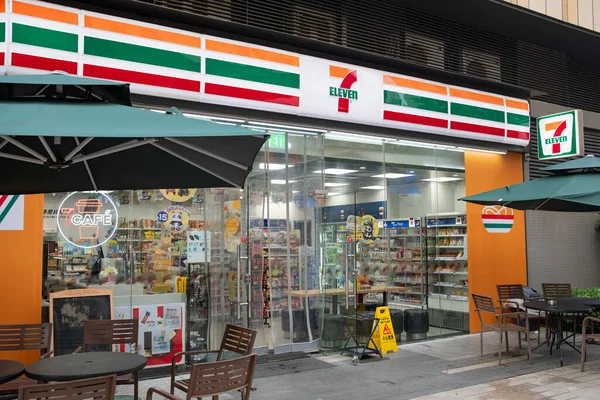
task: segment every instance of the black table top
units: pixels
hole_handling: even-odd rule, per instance
[[[25,374],[32,379],[44,381],[67,381],[97,377],[115,374],[118,375],[123,375],[141,370],[145,367],[147,361],[145,357],[138,354],[115,352],[90,352],[88,353],[80,353],[58,356],[38,361],[26,367]]]
[[[8,382],[17,378],[23,374],[25,368],[24,364],[17,361],[9,360],[0,360],[0,384]]]
[[[551,313],[557,313],[561,314],[570,313],[588,313],[592,311],[592,307],[588,304],[590,299],[577,298],[573,297],[558,298],[554,299],[556,303],[555,305],[551,305],[545,300],[537,300],[524,302],[523,306],[528,309],[544,311]]]

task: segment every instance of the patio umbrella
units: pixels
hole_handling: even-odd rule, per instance
[[[519,210],[534,210],[579,212],[600,211],[600,159],[593,156],[589,156],[574,160],[543,168],[543,170],[553,173],[554,175],[500,188],[474,195],[461,198],[460,200],[472,203],[489,206],[494,205],[500,205]]]
[[[0,109],[0,168],[4,175],[0,182],[0,193],[11,194],[46,193],[79,190],[111,190],[204,187],[242,187],[256,157],[266,138],[244,128],[186,117],[175,108],[162,113],[126,106],[129,90],[120,83],[50,74],[30,85],[48,93],[41,97],[26,88],[25,77],[0,77]],[[108,99],[113,99],[120,104],[107,103]]]

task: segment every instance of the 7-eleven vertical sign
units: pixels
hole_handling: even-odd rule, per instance
[[[584,151],[582,111],[574,110],[566,112],[540,117],[537,120],[538,142],[538,157],[540,160],[570,157],[583,155]]]
[[[0,195],[0,230],[24,230],[24,195]]]

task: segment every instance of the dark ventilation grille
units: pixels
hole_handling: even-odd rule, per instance
[[[564,159],[541,161],[538,158],[538,152],[537,148],[538,144],[537,137],[537,133],[536,118],[531,118],[531,147],[529,155],[529,175],[530,179],[546,176],[551,174],[541,171],[541,168],[566,161],[569,159]],[[591,155],[600,156],[600,130],[584,129],[584,139],[585,155]]]
[[[407,60],[434,68],[473,75],[546,93],[536,99],[566,106],[600,112],[600,63],[593,63],[572,58],[565,54],[470,27],[419,11],[404,7],[396,0],[226,0],[137,0],[142,2],[214,18],[226,20],[276,32],[284,33],[398,59]]]

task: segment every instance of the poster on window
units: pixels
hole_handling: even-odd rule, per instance
[[[119,319],[137,318],[139,326],[138,341],[141,348],[140,353],[148,358],[147,365],[151,367],[158,366],[170,365],[173,357],[177,353],[183,351],[184,347],[185,313],[185,303],[167,303],[165,304],[152,304],[135,306],[119,306],[114,308],[114,315]],[[121,346],[120,351],[131,351],[129,347]],[[175,361],[178,363],[184,360],[181,358]]]
[[[234,252],[237,250],[237,246],[241,243],[241,200],[235,200],[233,201],[228,201],[224,203],[224,211],[225,217],[224,226],[225,249],[229,252]]]
[[[188,263],[200,263],[211,262],[210,255],[210,233],[207,237],[205,231],[196,230],[192,230],[187,232],[187,257]]]

